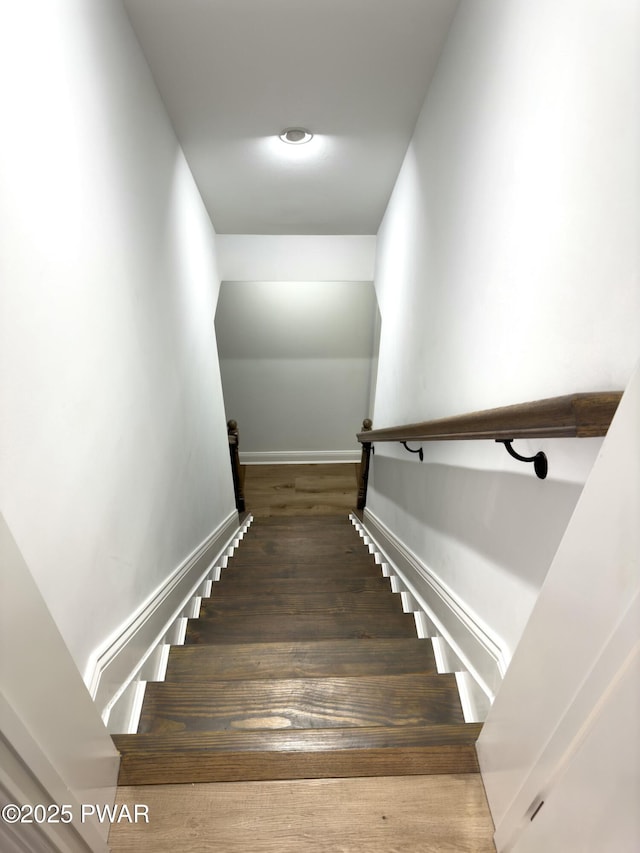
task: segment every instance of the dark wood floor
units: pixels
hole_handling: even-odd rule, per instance
[[[494,853],[493,826],[479,773],[462,775],[325,779],[131,787],[119,787],[117,803],[128,805],[132,815],[136,803],[149,805],[149,823],[115,822],[111,827],[109,842],[112,853],[203,853],[212,849],[221,853]]]
[[[165,682],[148,683],[138,734],[114,736],[123,756],[120,784],[133,784],[478,772],[474,743],[481,727],[464,723],[454,675],[437,674],[430,641],[417,639],[412,615],[403,613],[399,595],[395,595],[347,517],[322,514],[311,517],[257,518],[201,608],[200,618],[189,620],[185,645],[171,649]]]
[[[356,505],[358,465],[351,463],[337,464],[307,464],[251,465],[241,466],[241,477],[243,481],[246,507],[257,518],[299,516],[347,515],[350,509]]]

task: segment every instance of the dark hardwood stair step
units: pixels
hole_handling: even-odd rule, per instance
[[[455,675],[437,675],[431,642],[417,639],[413,615],[403,613],[400,597],[392,594],[389,582],[346,516],[255,519],[202,606],[200,619],[189,619],[185,645],[171,648],[165,682],[148,682],[138,734],[112,737],[122,755],[119,784],[154,784],[438,773],[447,774],[478,772],[475,744],[481,725],[464,723]]]
[[[475,744],[482,724],[456,724],[396,727],[373,727],[300,730],[197,732],[162,734],[113,735],[113,740],[122,757],[118,785],[168,784],[228,781],[368,776],[479,773]]]
[[[242,555],[258,555],[274,558],[285,558],[294,554],[297,558],[310,557],[317,557],[334,558],[360,556],[370,556],[369,551],[355,533],[346,537],[340,536],[334,536],[313,538],[309,537],[284,537],[280,539],[252,537],[249,532],[241,541],[237,551]]]
[[[312,539],[287,540],[280,542],[269,539],[262,541],[255,541],[250,538],[244,538],[234,552],[234,559],[240,559],[244,556],[249,559],[255,559],[259,557],[264,559],[279,560],[295,559],[303,561],[308,560],[324,560],[353,559],[372,560],[373,556],[360,540],[327,544],[326,539],[320,539],[316,542]]]
[[[328,593],[311,591],[305,594],[282,594],[224,597],[214,596],[202,599],[202,604],[199,616],[201,620],[208,620],[230,615],[278,614],[282,616],[294,616],[319,613],[327,615],[334,614],[377,613],[381,614],[402,612],[402,605],[400,597],[387,591],[376,594],[362,595],[351,593]]]
[[[372,559],[343,561],[310,560],[280,560],[273,562],[262,559],[250,560],[242,560],[232,557],[222,575],[224,579],[235,577],[245,579],[306,578],[374,578],[382,576],[381,569]]]
[[[412,615],[399,612],[382,615],[378,613],[326,614],[295,615],[284,619],[278,614],[263,614],[243,616],[225,616],[208,619],[189,619],[185,643],[206,644],[274,642],[335,639],[406,638],[416,638],[415,622]]]
[[[326,592],[366,594],[384,592],[391,593],[390,580],[379,574],[375,577],[352,577],[328,578],[323,576],[307,577],[280,577],[257,579],[243,578],[241,573],[232,573],[224,570],[221,579],[213,584],[211,596],[215,598],[247,594],[251,595],[304,594],[311,592]]]
[[[165,681],[188,682],[211,682],[215,680],[355,676],[410,673],[428,675],[437,673],[432,643],[424,639],[373,639],[365,641],[353,640],[335,640],[290,643],[251,643],[216,646],[191,645],[171,647]]]
[[[260,521],[251,525],[244,535],[244,539],[265,541],[283,538],[292,539],[299,539],[304,538],[316,541],[325,541],[329,538],[334,540],[337,538],[357,543],[361,538],[351,523],[340,520],[331,520],[320,525],[311,522],[297,523],[286,522],[284,519],[276,523],[264,524]]]
[[[327,515],[309,516],[303,515],[281,516],[267,516],[260,518],[254,518],[250,530],[257,530],[269,529],[278,531],[295,529],[300,530],[309,529],[313,531],[320,530],[324,528],[340,527],[353,528],[348,512],[338,515]]]
[[[157,732],[276,729],[424,725],[438,723],[464,723],[455,676],[451,674],[418,677],[409,675],[318,678],[271,679],[201,683],[148,682],[138,731],[142,733]]]

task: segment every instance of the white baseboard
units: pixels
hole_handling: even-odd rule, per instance
[[[432,636],[440,671],[464,671],[470,675],[465,681],[465,719],[483,720],[506,672],[506,655],[498,642],[488,634],[477,618],[453,592],[369,510],[364,510],[364,524],[354,518],[355,526],[361,528],[361,535],[373,545],[375,552],[379,552],[381,561],[389,565],[388,574],[391,578],[393,588],[403,593],[403,606],[413,609],[419,636]]]
[[[361,458],[361,450],[344,450],[342,451],[288,451],[254,452],[240,451],[240,463],[245,465],[272,464],[305,464],[322,463],[326,464],[347,463],[358,463]]]
[[[250,518],[241,528],[238,513],[234,511],[178,566],[148,600],[141,605],[117,631],[93,653],[85,675],[85,681],[106,725],[112,733],[129,731],[137,723],[145,681],[162,679],[166,667],[167,645],[183,642],[187,618],[193,616],[197,599],[206,592],[207,581],[214,575],[217,567],[224,565],[250,523]]]

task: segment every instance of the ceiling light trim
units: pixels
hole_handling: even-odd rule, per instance
[[[305,128],[297,127],[290,127],[284,129],[279,135],[280,140],[287,144],[297,145],[306,144],[313,138],[313,134]]]

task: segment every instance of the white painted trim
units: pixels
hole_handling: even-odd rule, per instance
[[[108,853],[107,839],[101,836],[92,821],[80,823],[81,805],[76,791],[72,791],[42,746],[28,729],[5,695],[0,690],[0,805],[11,803],[19,805],[27,804],[50,803],[70,805],[73,816],[72,823],[52,823],[13,825],[0,821],[0,849],[5,853],[27,853],[49,853],[54,850],[58,853],[86,853],[90,850],[96,853]],[[91,801],[112,804],[113,795],[102,800],[95,796]],[[79,797],[88,802],[88,793],[82,792]]]
[[[491,636],[474,613],[469,610],[460,598],[438,578],[436,574],[393,534],[385,524],[365,508],[363,530],[365,535],[380,553],[382,562],[388,564],[415,601],[417,608],[426,615],[426,621],[433,624],[433,633],[442,638],[448,649],[443,649],[443,659],[448,661],[448,671],[452,671],[451,665],[455,659],[455,667],[467,671],[486,699],[479,698],[479,705],[486,705],[492,702],[501,683],[507,666],[506,652],[495,637]],[[420,620],[424,628],[425,619]]]
[[[8,796],[11,804],[70,804],[74,819],[71,824],[40,824],[49,850],[64,853],[108,853],[108,825],[100,823],[94,814],[81,822],[79,804],[86,803],[112,805],[115,799],[120,757],[91,700],[77,668],[4,518],[0,512],[0,555],[2,603],[0,609],[0,795]],[[5,852],[15,845],[15,838],[8,838],[0,820],[0,849]],[[25,837],[25,848],[36,852],[38,840]]]
[[[238,513],[234,511],[182,562],[147,600],[92,655],[85,674],[85,682],[106,724],[114,705],[136,678],[157,647],[163,643],[172,626],[193,604],[191,600],[216,564],[226,556],[243,529],[239,526]]]
[[[449,671],[449,665],[447,657],[446,643],[441,636],[432,636],[432,642],[436,666],[438,673],[443,673]],[[425,623],[429,623],[425,613],[423,614]]]
[[[321,463],[325,464],[358,463],[361,458],[361,452],[357,450],[338,450],[334,451],[275,451],[255,452],[239,451],[240,463],[246,465],[289,464],[306,464]]]
[[[456,670],[455,674],[458,692],[465,722],[470,723],[482,722],[486,719],[490,706],[489,698],[480,690],[477,683],[468,671],[464,670]]]
[[[250,514],[230,541],[228,547],[224,548],[204,581],[196,586],[195,592],[180,610],[159,642],[141,658],[141,664],[134,674],[132,679],[119,690],[113,700],[103,711],[103,720],[111,733],[137,733],[147,682],[165,680],[171,645],[184,645],[189,619],[198,616],[202,597],[210,597],[213,580],[219,580],[223,569],[254,519]]]

